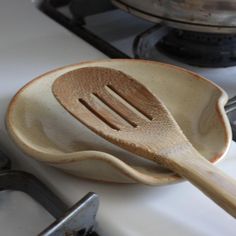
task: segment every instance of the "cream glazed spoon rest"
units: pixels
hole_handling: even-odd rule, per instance
[[[23,151],[31,157],[45,163],[77,176],[104,181],[122,183],[142,183],[152,185],[160,185],[174,183],[181,180],[179,176],[163,168],[148,160],[144,160],[140,157],[123,150],[102,139],[83,126],[79,124],[77,120],[67,113],[54,97],[51,91],[52,84],[58,77],[70,71],[85,67],[104,67],[117,69],[135,78],[146,86],[164,102],[185,134],[197,150],[206,158],[213,163],[223,158],[230,145],[231,137],[231,130],[223,107],[227,101],[227,96],[225,92],[211,82],[195,74],[183,69],[173,66],[156,62],[138,60],[118,59],[112,60],[88,62],[72,65],[57,69],[40,76],[27,84],[17,93],[10,103],[6,119],[7,128],[12,138]]]

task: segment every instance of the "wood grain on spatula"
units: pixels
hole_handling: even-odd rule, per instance
[[[234,217],[236,217],[236,181],[225,174],[206,160],[192,145],[186,137],[168,110],[162,102],[144,86],[128,75],[122,72],[113,69],[98,67],[88,67],[71,71],[60,76],[54,83],[52,89],[54,95],[62,105],[67,110],[77,119],[99,135],[111,142],[129,151],[156,162],[161,165],[170,169],[189,180],[191,182]]]

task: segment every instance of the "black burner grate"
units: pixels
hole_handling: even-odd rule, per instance
[[[98,1],[94,0],[44,0],[40,3],[39,8],[40,10],[53,19],[78,36],[83,39],[102,52],[108,56],[112,58],[128,58],[130,57],[91,31],[86,28],[86,22],[85,17],[95,14],[112,10],[114,8],[108,0],[102,0]],[[69,6],[71,17],[66,15],[60,11],[60,7]],[[97,8],[95,7],[100,6]]]
[[[89,193],[75,204],[71,207],[69,207],[58,197],[43,183],[37,178],[33,175],[29,173],[21,171],[10,170],[11,166],[11,162],[9,158],[0,150],[0,192],[6,190],[13,190],[20,191],[24,192],[29,195],[44,207],[50,214],[56,218],[56,221],[54,222],[39,234],[37,236],[60,236],[64,235],[89,236],[99,236],[94,230],[95,217],[98,207],[98,196],[94,193]]]
[[[180,30],[176,29],[172,29],[169,33],[160,40],[156,45],[157,49],[166,54],[174,58],[191,65],[206,67],[225,67],[232,66],[236,65],[236,34],[223,34],[207,33],[187,31]]]

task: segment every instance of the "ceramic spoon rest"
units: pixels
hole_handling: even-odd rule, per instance
[[[231,131],[228,120],[224,111],[224,106],[227,101],[227,96],[224,91],[211,82],[191,72],[177,67],[156,62],[122,59],[120,60],[113,60],[90,62],[67,66],[47,73],[35,79],[23,87],[15,96],[9,106],[7,117],[7,127],[12,138],[24,152],[33,158],[77,176],[103,181],[123,183],[141,183],[153,185],[161,185],[181,181],[180,177],[174,173],[148,160],[143,159],[115,146],[96,135],[82,125],[62,107],[54,97],[51,90],[51,86],[57,77],[67,72],[84,67],[104,67],[117,69],[135,78],[146,86],[162,100],[170,111],[190,141],[199,152],[210,161],[214,163],[222,158],[228,149],[231,139]]]

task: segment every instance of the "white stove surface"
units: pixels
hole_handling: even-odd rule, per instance
[[[88,192],[92,191],[99,194],[101,202],[97,218],[99,233],[104,236],[134,236],[154,235],[177,236],[236,236],[236,221],[194,187],[187,182],[169,186],[155,187],[140,185],[106,184],[79,179],[37,162],[27,157],[11,142],[4,125],[4,118],[8,103],[17,90],[30,80],[47,71],[65,65],[85,61],[107,58],[103,54],[59,25],[37,10],[34,3],[29,0],[1,0],[0,5],[0,66],[1,72],[0,79],[1,83],[0,90],[0,147],[11,157],[15,168],[30,171],[46,183],[69,204],[73,204]],[[35,235],[51,223],[53,219],[33,201],[23,194],[14,192],[0,192],[0,221],[1,235],[8,236],[17,235],[21,236]],[[236,67],[219,69],[209,69],[191,68],[199,73],[214,81],[225,89],[231,96],[236,93]],[[232,142],[227,158],[217,166],[236,179],[236,144]]]

